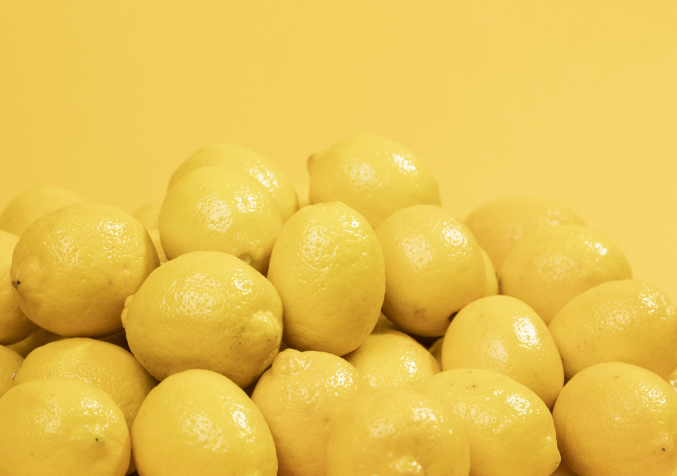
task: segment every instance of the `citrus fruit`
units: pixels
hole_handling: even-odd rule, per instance
[[[454,318],[445,335],[442,352],[444,370],[470,368],[491,370],[508,376],[530,389],[540,397],[548,408],[552,407],[564,383],[564,375],[560,355],[553,339],[546,325],[533,309],[517,299],[507,296],[492,296],[477,300],[462,309]]]
[[[441,368],[443,360],[442,359],[442,354],[444,339],[444,337],[441,337],[435,341],[432,346],[430,346],[428,350],[438,362]]]
[[[373,331],[359,348],[343,357],[354,366],[372,391],[385,388],[404,387],[414,388],[417,384],[430,378],[441,370],[439,364],[428,350],[411,337],[399,331],[380,328]]]
[[[148,233],[137,220],[116,207],[92,202],[83,202],[65,206],[38,219],[24,232],[15,248],[11,268],[11,279],[23,311],[34,323],[51,332],[64,336],[83,336],[94,337],[108,335],[122,330],[120,316],[126,297],[134,293],[146,278],[159,264],[158,257]]]
[[[12,349],[24,358],[35,349],[50,342],[63,339],[67,337],[60,336],[39,328],[37,330],[24,339],[14,344],[8,345],[7,348]]]
[[[293,185],[279,167],[272,161],[244,147],[232,144],[216,144],[199,149],[179,166],[170,179],[170,188],[188,173],[198,168],[206,166],[220,166],[227,167],[248,175],[260,182],[269,192],[277,206],[284,222],[298,209],[297,195]]]
[[[132,215],[135,218],[149,231],[158,229],[158,220],[163,201],[163,199],[159,199],[148,203],[138,208]]]
[[[481,247],[481,250],[484,261],[486,276],[486,284],[485,288],[484,297],[498,295],[499,293],[499,287],[498,276],[493,264],[490,259],[488,254]]]
[[[298,201],[299,209],[309,205],[309,183],[295,183],[294,186],[297,195]]]
[[[162,246],[169,260],[192,251],[219,251],[235,255],[261,272],[265,272],[273,246],[282,226],[282,219],[275,203],[265,187],[249,176],[228,167],[200,167],[188,173],[170,188],[164,200],[159,218],[159,227]]]
[[[159,381],[173,374],[190,369],[207,369],[223,374],[242,387],[249,385],[269,366],[277,353],[282,339],[282,303],[273,285],[254,269],[232,255],[210,251],[188,253],[168,262],[150,275],[135,295],[128,297],[122,319],[131,351],[143,366]]]
[[[83,381],[63,378],[50,378],[37,380],[12,387],[0,400],[0,474],[16,476],[124,476],[129,466],[131,445],[129,432],[122,411],[106,392]]]
[[[23,357],[16,352],[4,346],[0,345],[0,398],[12,387],[15,373],[21,365],[23,361]]]
[[[386,476],[415,475],[438,476],[468,476],[471,463],[469,445],[461,423],[442,403],[411,389],[395,388],[381,390],[370,395],[361,397],[351,402],[343,414],[338,417],[329,439],[327,454],[327,476],[370,476],[375,475]]]
[[[451,213],[436,205],[417,205],[399,210],[386,219],[375,231],[382,249],[386,268],[386,290],[383,312],[388,318],[407,332],[423,336],[442,336],[449,325],[451,315],[484,294],[487,279],[481,249],[466,226]]]
[[[324,152],[312,155],[308,161],[308,169],[310,177],[310,187],[309,198],[311,204],[339,201],[359,212],[375,228],[386,218],[397,210],[417,204],[440,204],[438,185],[430,169],[407,148],[388,139],[371,135],[354,135],[341,140]]]
[[[621,280],[601,284],[573,298],[556,315],[549,327],[562,356],[566,378],[570,379],[583,369],[602,362],[623,362],[643,367],[665,378],[677,367],[677,310],[669,298],[658,288],[644,281],[632,280]]]
[[[263,417],[257,407],[237,385],[222,375],[206,370],[188,370],[169,377],[152,390],[142,405],[132,428],[133,449],[139,473],[144,476],[184,476],[189,475],[212,476],[238,476],[243,475],[274,476],[278,473],[274,441]]]
[[[625,256],[617,246],[601,234],[583,226],[564,225],[541,227],[518,241],[507,256],[499,273],[502,293],[520,299],[532,307],[547,324],[566,303],[581,293],[604,282],[631,278],[631,269]]]
[[[332,354],[312,351],[303,352],[287,349],[276,357],[271,368],[263,374],[252,394],[252,400],[263,414],[275,441],[280,475],[311,476],[326,473],[326,455],[329,433],[335,421],[349,402],[366,391],[366,386],[354,368],[344,360]]]
[[[300,350],[314,350],[343,355],[358,348],[374,328],[379,317],[385,290],[385,273],[382,252],[374,231],[360,214],[340,202],[333,202],[305,207],[297,212],[283,227],[272,253],[268,277],[279,293],[284,307],[284,340],[290,347]]]
[[[470,446],[471,460],[470,476],[548,476],[556,470],[561,460],[557,445],[554,423],[549,410],[540,398],[525,386],[502,374],[484,369],[457,369],[440,372],[418,387],[423,393],[439,400],[463,422]]]
[[[18,299],[11,284],[10,271],[13,251],[19,239],[14,235],[4,231],[0,230],[0,345],[7,345],[16,343],[26,338],[38,329],[38,326],[28,319],[20,308]]]
[[[645,369],[626,363],[612,362],[596,364],[577,373],[564,387],[555,405],[553,413],[560,450],[569,467],[580,476],[670,476],[677,466],[677,395],[670,385],[655,374]]]
[[[532,231],[543,226],[560,225],[584,225],[583,220],[568,206],[553,200],[541,198],[517,197],[497,200],[482,206],[470,214],[465,221],[482,248],[486,251],[496,269],[500,270],[505,258],[517,241]]]
[[[152,241],[156,251],[157,252],[160,265],[165,264],[168,260],[166,254],[163,249],[159,231],[160,230],[154,229],[148,231],[150,237]]]
[[[17,236],[21,236],[28,226],[39,218],[63,206],[84,201],[85,199],[75,192],[62,188],[50,186],[45,186],[32,189],[24,192],[15,198],[5,209],[0,216],[0,230],[4,230]]]

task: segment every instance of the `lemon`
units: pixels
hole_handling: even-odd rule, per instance
[[[309,198],[311,204],[335,201],[340,201],[354,209],[367,219],[372,227],[376,227],[391,214],[400,209],[419,204],[440,204],[438,185],[430,169],[407,148],[388,139],[370,135],[354,135],[341,140],[324,152],[312,155],[308,161],[308,169],[310,176],[310,185]]]
[[[139,473],[144,476],[184,476],[188,475],[211,476],[238,476],[242,475],[275,476],[277,471],[275,444],[261,412],[240,388],[224,376],[205,370],[189,370],[169,377],[152,390],[142,405],[132,428],[133,449]]]
[[[91,384],[106,392],[121,409],[130,431],[133,422],[144,399],[157,383],[129,352],[113,344],[87,338],[70,338],[50,343],[36,349],[27,356],[14,378],[14,385],[50,377],[76,378]],[[129,472],[134,471],[132,462]]]
[[[20,308],[19,303],[11,284],[10,269],[14,248],[19,240],[18,237],[7,232],[0,230],[0,341],[0,345],[7,345],[16,343],[28,337],[31,333],[35,332],[38,328],[34,323],[27,318]]]
[[[328,437],[335,420],[352,400],[366,392],[366,386],[354,368],[344,360],[332,354],[312,351],[304,352],[288,349],[279,354],[274,361],[272,367],[263,374],[252,395],[252,399],[263,415],[275,440],[280,476],[312,476],[326,473],[326,454]]]
[[[358,349],[343,357],[355,367],[372,391],[386,388],[403,387],[414,388],[417,384],[430,378],[441,370],[439,364],[428,350],[411,337],[395,330],[381,328],[373,331]]]
[[[626,258],[620,249],[607,238],[597,232],[582,226],[564,225],[539,228],[521,239],[507,256],[499,273],[502,293],[518,298],[532,307],[547,324],[566,303],[581,293],[604,282],[631,278],[631,270]]]
[[[566,378],[570,379],[578,372],[597,363],[608,362],[623,362],[643,367],[665,378],[677,367],[677,353],[674,348],[677,343],[677,309],[667,296],[656,287],[644,281],[622,280],[601,284],[575,297],[560,310],[550,324],[550,330],[562,357]]]
[[[106,392],[87,383],[76,379],[51,378],[38,380],[13,387],[0,400],[0,474],[15,476],[123,476],[129,467],[131,446],[129,432],[121,410]]]
[[[309,193],[310,187],[308,183],[295,183],[294,187],[297,194],[299,209],[309,205]]]
[[[7,346],[7,348],[12,349],[24,358],[35,349],[48,343],[67,338],[49,332],[42,329],[38,329],[26,338],[14,344]]]
[[[677,393],[677,368],[671,372],[671,373],[666,379],[666,380],[673,388]]]
[[[580,371],[569,381],[560,394],[553,411],[558,440],[562,456],[573,471],[580,476],[670,476],[677,466],[677,395],[670,385],[652,372],[630,364],[614,362],[597,364]]]
[[[23,357],[13,350],[0,345],[0,398],[12,387],[14,375],[16,371],[21,365],[23,361]]]
[[[340,202],[334,202],[304,207],[286,222],[274,247],[270,263],[268,278],[279,292],[284,308],[284,340],[290,347],[300,350],[314,350],[343,355],[358,348],[374,328],[379,317],[385,290],[385,272],[382,252],[375,234],[368,222],[358,213]]]
[[[150,237],[157,253],[160,266],[168,261],[166,254],[163,250],[159,230],[155,229],[148,231]]]
[[[354,400],[337,420],[329,439],[327,454],[327,476],[391,476],[410,475],[443,476],[468,476],[471,463],[469,445],[461,423],[443,404],[412,389],[385,389]]]
[[[150,202],[138,208],[132,215],[135,218],[149,231],[159,229],[158,220],[163,201],[163,199],[159,199]]]
[[[277,206],[284,222],[299,209],[296,192],[293,185],[279,167],[272,161],[244,147],[232,144],[215,144],[198,150],[181,164],[172,176],[169,184],[170,188],[189,172],[205,166],[220,166],[227,167],[248,175],[260,182],[269,192]]]
[[[159,219],[159,227],[162,246],[169,260],[192,251],[219,251],[235,255],[261,272],[265,272],[273,246],[282,226],[282,217],[266,188],[249,176],[226,167],[200,167],[188,173],[172,186],[164,200]]]
[[[28,226],[36,220],[52,211],[67,205],[84,201],[85,199],[75,192],[63,188],[48,186],[31,189],[24,192],[14,199],[5,209],[0,216],[0,230],[4,230],[17,236],[21,236]]]
[[[463,422],[470,445],[471,461],[470,476],[547,476],[556,470],[561,460],[557,445],[554,423],[549,410],[540,398],[525,386],[502,374],[484,369],[455,369],[438,373],[419,387],[422,392],[441,401]]]
[[[499,294],[499,287],[498,276],[496,271],[491,260],[485,250],[481,248],[481,250],[484,261],[486,276],[486,280],[485,291],[483,296],[485,297],[497,295]]]
[[[407,332],[423,336],[442,336],[450,323],[450,316],[471,302],[483,296],[487,279],[481,249],[466,226],[452,214],[440,207],[432,205],[417,205],[397,211],[385,220],[375,231],[382,248],[386,269],[386,291],[383,312],[388,318]]]
[[[561,225],[584,225],[583,220],[568,206],[553,200],[541,198],[525,198],[517,197],[497,200],[480,207],[469,215],[465,221],[479,243],[489,256],[496,269],[500,270],[504,260],[516,242],[524,236],[542,226]]]
[[[517,299],[507,296],[492,296],[477,300],[464,308],[455,316],[445,336],[443,346],[443,370],[470,368],[486,369],[504,374],[530,389],[540,397],[548,408],[552,407],[564,383],[564,374],[560,355],[553,339],[546,325],[533,309]]]
[[[401,331],[401,329],[391,321],[382,313],[381,312],[378,319],[375,327],[374,330],[379,329],[390,329],[394,330]]]
[[[134,293],[146,278],[160,263],[148,233],[137,220],[116,207],[92,202],[84,202],[65,206],[37,220],[24,232],[15,248],[11,268],[11,279],[23,311],[34,323],[51,332],[64,336],[82,336],[93,337],[109,335],[122,329],[120,317],[126,297]]]
[[[143,366],[159,381],[173,374],[190,369],[207,369],[223,374],[242,387],[249,385],[270,365],[278,351],[282,338],[282,303],[273,285],[251,267],[229,254],[210,251],[188,253],[168,262],[150,275],[135,295],[128,297],[122,319],[131,351]]]

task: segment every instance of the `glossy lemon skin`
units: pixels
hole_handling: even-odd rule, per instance
[[[652,372],[630,364],[615,362],[593,365],[576,374],[563,389],[555,405],[553,413],[560,450],[569,467],[580,476],[670,476],[677,466],[677,394],[670,385]]]
[[[0,398],[13,386],[13,378],[17,370],[21,365],[23,361],[23,357],[16,352],[6,347],[0,345]]]
[[[0,215],[0,230],[4,230],[17,236],[21,236],[28,226],[39,218],[57,209],[70,204],[86,201],[83,197],[77,193],[66,189],[50,186],[44,186],[25,191],[10,202]]]
[[[310,177],[310,187],[309,198],[311,204],[335,201],[340,201],[357,211],[366,218],[373,227],[377,227],[382,221],[397,210],[417,204],[440,204],[438,185],[430,169],[407,148],[386,138],[362,134],[344,138],[322,153],[315,154],[308,160],[308,169]]]
[[[440,372],[418,388],[423,393],[439,400],[463,422],[470,446],[471,460],[470,476],[548,476],[556,470],[561,460],[557,445],[554,423],[549,410],[540,398],[529,389],[503,374],[483,369],[457,369]]]
[[[35,323],[44,329],[63,336],[77,336],[96,337],[109,335],[123,330],[120,316],[126,298],[137,290],[146,278],[159,264],[157,253],[145,228],[130,215],[113,206],[92,202],[83,202],[65,206],[37,220],[24,232],[14,251],[10,274],[22,311]]]
[[[520,239],[536,229],[545,226],[568,225],[586,225],[574,210],[562,203],[550,199],[522,197],[513,197],[494,201],[484,205],[471,213],[465,221],[482,248],[486,251],[496,269],[500,269],[506,257],[512,248]]]
[[[275,476],[278,468],[273,438],[260,411],[241,389],[226,377],[207,370],[190,370],[171,376],[162,382],[148,395],[139,412],[132,428],[133,449],[139,473],[145,476],[184,476],[192,474],[203,476]]]
[[[579,294],[595,286],[608,281],[627,279],[632,277],[630,266],[623,252],[609,239],[597,232],[583,226],[564,225],[541,227],[518,241],[506,258],[499,273],[502,294],[516,297],[531,306],[547,324],[564,305]]]
[[[243,260],[261,272],[265,272],[273,246],[282,226],[282,218],[271,196],[261,184],[249,176],[230,168],[210,166],[198,168],[186,174],[169,190],[164,200],[159,217],[159,228],[162,247],[168,259],[173,259],[183,254],[194,251],[218,251],[231,254]]]
[[[362,377],[370,390],[374,391],[386,388],[396,388],[403,387],[414,388],[418,384],[430,378],[441,370],[438,362],[428,350],[411,337],[403,333],[392,329],[376,328],[358,349],[344,356],[346,360],[354,366]]]
[[[638,280],[622,280],[601,284],[579,295],[567,303],[556,315],[549,327],[562,356],[566,378],[570,379],[583,369],[602,362],[623,362],[643,367],[665,378],[677,367],[677,353],[674,348],[677,341],[677,310],[669,298],[654,285]]]
[[[371,476],[376,474],[384,476],[424,475],[429,476],[468,476],[470,468],[470,450],[461,422],[440,402],[411,389],[393,388],[378,391],[368,396],[355,399],[337,420],[330,437],[327,454],[327,476]]]
[[[282,303],[273,285],[257,271],[232,255],[210,251],[187,253],[168,262],[151,274],[135,295],[127,299],[122,319],[131,351],[143,366],[159,381],[173,374],[190,369],[206,369],[221,373],[243,387],[253,382],[271,363],[278,351],[282,338]]]
[[[280,294],[284,308],[285,341],[290,347],[300,350],[315,350],[343,355],[358,348],[374,328],[379,317],[385,291],[385,268],[381,249],[373,229],[360,214],[340,202],[334,202],[304,207],[285,224],[273,250],[268,277]]]
[[[28,319],[19,306],[19,302],[11,283],[10,270],[13,252],[19,238],[13,234],[0,230],[0,345],[7,345],[14,344],[26,338],[38,329],[38,326]]]
[[[451,213],[436,205],[417,205],[397,211],[389,217],[375,230],[383,251],[386,269],[386,292],[383,312],[388,318],[407,332],[423,336],[442,336],[449,325],[451,315],[484,294],[487,280],[481,249],[466,226]]]
[[[354,367],[339,357],[329,353],[312,351],[302,352],[287,348],[277,356],[270,369],[263,374],[252,394],[252,400],[262,412],[275,440],[280,476],[312,476],[326,473],[326,456],[328,439],[335,420],[352,400],[367,392],[366,386]]]
[[[189,172],[201,167],[210,166],[227,167],[249,175],[263,185],[271,195],[277,206],[284,222],[299,209],[296,192],[293,185],[279,167],[272,161],[242,146],[224,143],[207,146],[198,150],[182,163],[173,174],[170,180],[169,188]]]
[[[554,341],[542,319],[527,305],[517,299],[507,296],[492,296],[477,300],[462,309],[454,318],[445,336],[442,350],[444,370],[469,368],[492,370],[508,376],[530,389],[540,397],[548,408],[552,408],[558,395],[564,384],[564,374],[560,355]]]
[[[76,379],[50,378],[33,381],[15,386],[0,399],[0,474],[16,476],[124,476],[129,466],[131,449],[130,435],[122,411],[107,393],[92,385]]]

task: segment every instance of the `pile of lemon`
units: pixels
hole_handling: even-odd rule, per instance
[[[357,134],[308,159],[309,187],[293,185],[273,162],[241,146],[222,144],[199,149],[173,173],[166,196],[129,214],[113,206],[88,201],[74,192],[48,186],[23,193],[6,207],[0,221],[0,476],[121,476],[138,471],[139,476],[294,475],[546,476],[552,474],[588,476],[671,476],[677,464],[677,384],[677,311],[667,296],[652,284],[633,279],[626,256],[607,237],[585,226],[578,214],[563,204],[543,199],[507,199],[486,204],[462,221],[440,205],[438,185],[429,168],[405,147],[383,138]]]

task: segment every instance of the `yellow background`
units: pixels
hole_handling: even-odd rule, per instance
[[[353,132],[368,132],[387,136],[410,147],[430,164],[439,179],[444,206],[463,218],[482,203],[510,195],[541,195],[567,201],[596,229],[612,238],[628,255],[637,277],[653,281],[677,300],[677,65],[677,3],[673,1],[354,1],[113,1],[0,1],[0,208],[23,189],[49,183],[71,188],[92,199],[112,203],[130,211],[149,200],[162,197],[171,171],[198,146],[226,141],[242,144],[278,161],[294,181],[306,181],[305,160],[312,153]]]

